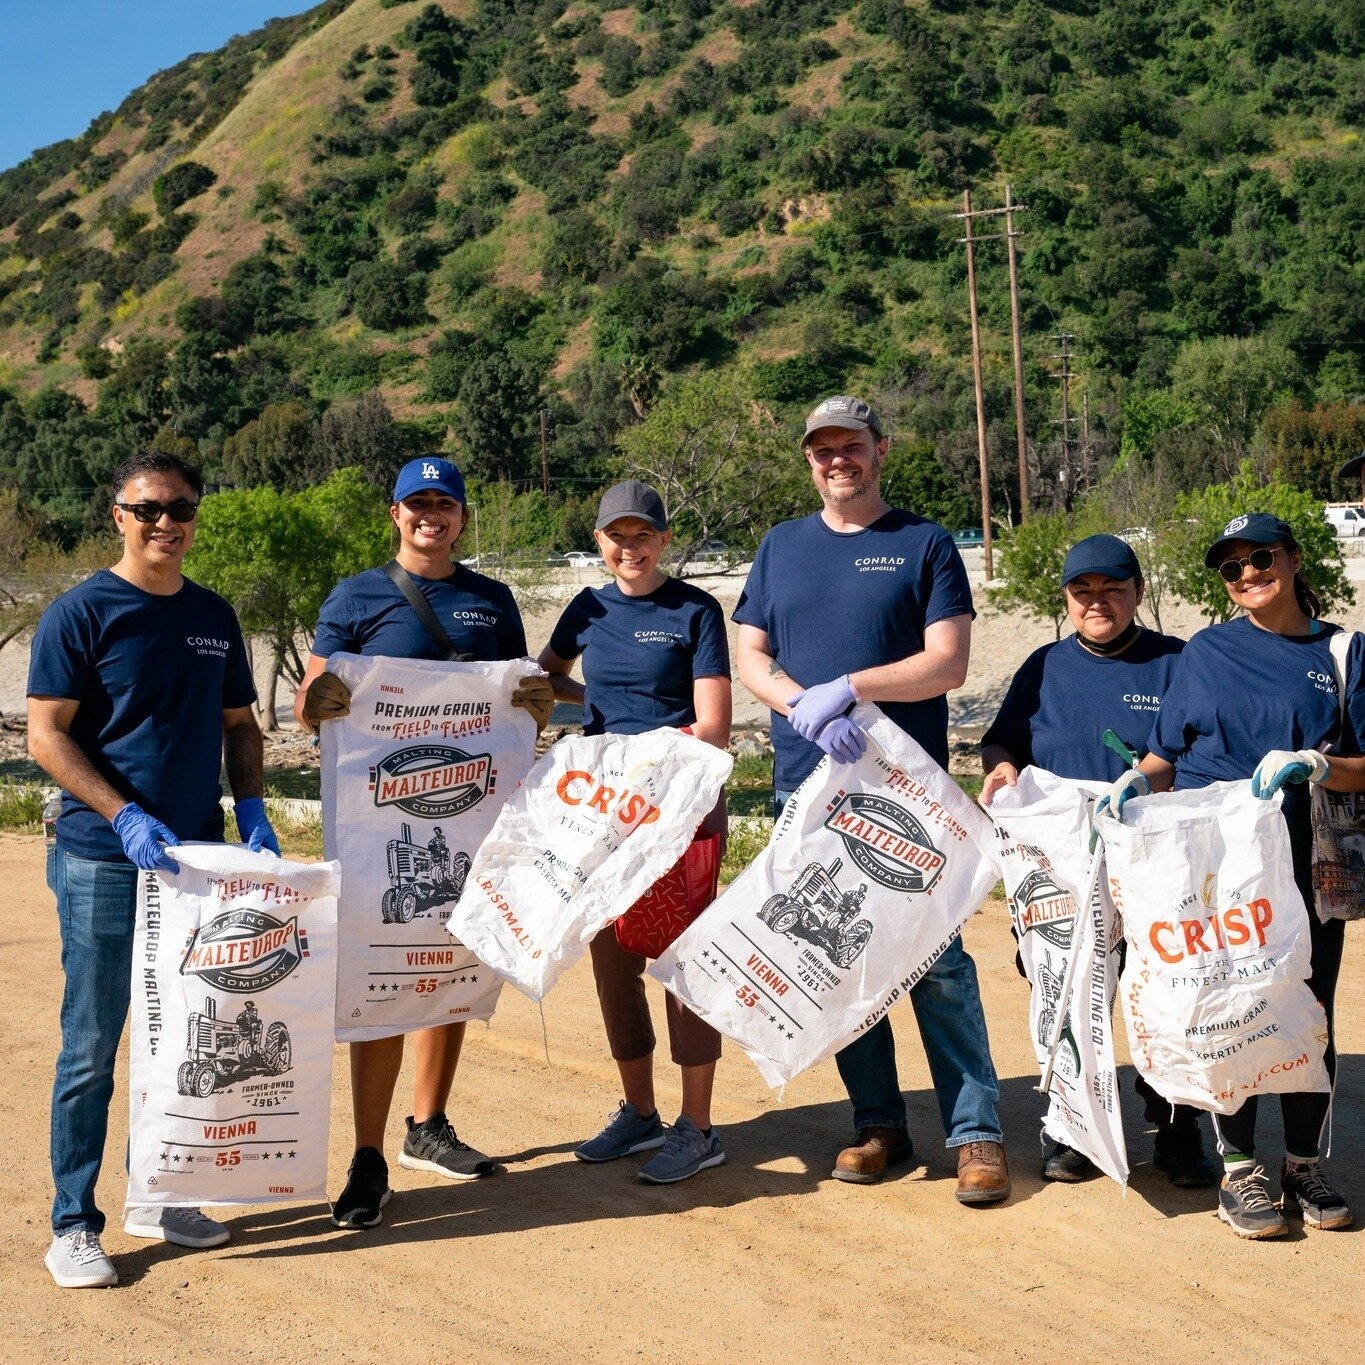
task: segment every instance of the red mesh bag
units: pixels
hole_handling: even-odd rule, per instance
[[[717,896],[722,842],[719,834],[699,831],[680,860],[623,914],[614,922],[618,942],[626,951],[652,958],[659,957]]]

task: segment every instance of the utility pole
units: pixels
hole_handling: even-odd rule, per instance
[[[1051,376],[1061,381],[1062,391],[1062,419],[1053,419],[1053,425],[1061,425],[1061,441],[1062,461],[1059,479],[1063,486],[1064,505],[1069,512],[1073,502],[1075,482],[1073,474],[1071,455],[1071,425],[1078,420],[1070,415],[1070,385],[1074,375],[1070,368],[1071,353],[1069,344],[1075,339],[1074,334],[1062,333],[1052,334],[1052,339],[1059,343],[1059,351],[1048,358],[1061,361],[1061,371]]]
[[[982,519],[984,576],[988,584],[993,578],[993,555],[988,463],[980,343],[980,334],[974,260],[973,218],[993,212],[989,210],[973,213],[971,201],[970,189],[963,193],[963,213],[954,216],[963,219],[965,235],[960,241],[965,242],[970,310],[973,373],[974,381]]]
[[[1016,431],[1021,523],[1028,519],[1029,511],[1029,483],[1025,421],[1021,329],[1016,247],[1015,240],[1018,235],[1014,226],[1014,214],[1026,206],[1013,204],[1011,185],[1007,183],[1005,189],[1005,214],[1011,308],[1012,341],[1014,376]]]
[[[549,492],[547,446],[547,424],[548,410],[542,408],[539,412],[542,477],[542,485],[544,494],[548,498]]]

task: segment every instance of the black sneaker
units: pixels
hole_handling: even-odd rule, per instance
[[[389,1188],[387,1163],[378,1149],[368,1146],[357,1149],[348,1172],[348,1181],[341,1195],[332,1206],[331,1220],[336,1227],[374,1227],[382,1221],[382,1209],[391,1199],[393,1191]]]
[[[444,1112],[438,1112],[419,1125],[410,1116],[406,1119],[408,1131],[398,1163],[405,1169],[426,1171],[454,1180],[471,1180],[492,1174],[497,1167],[494,1161],[460,1141]]]
[[[1305,1229],[1331,1230],[1350,1226],[1353,1220],[1351,1208],[1326,1180],[1317,1161],[1290,1168],[1287,1161],[1282,1161],[1280,1177],[1283,1194],[1280,1206],[1283,1211],[1296,1205],[1302,1214]]]
[[[1155,1140],[1154,1163],[1157,1168],[1166,1172],[1169,1182],[1178,1188],[1195,1189],[1210,1188],[1219,1182],[1220,1174],[1215,1164],[1204,1152],[1200,1127],[1196,1121],[1189,1123],[1159,1125]]]
[[[1068,1183],[1078,1183],[1089,1179],[1099,1174],[1098,1168],[1083,1154],[1061,1143],[1054,1143],[1045,1154],[1042,1170],[1044,1180]]]

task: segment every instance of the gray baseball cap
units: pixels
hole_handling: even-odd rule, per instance
[[[655,489],[640,480],[626,480],[607,489],[600,500],[596,528],[602,530],[619,519],[633,517],[644,520],[660,532],[669,529],[663,500]]]
[[[821,428],[836,427],[854,430],[870,429],[879,440],[883,435],[881,421],[871,406],[861,399],[847,395],[838,395],[822,401],[808,416],[801,444],[804,449],[813,433]]]

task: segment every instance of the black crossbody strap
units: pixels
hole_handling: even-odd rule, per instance
[[[384,566],[384,572],[404,596],[422,622],[433,642],[441,652],[441,657],[448,661],[469,661],[473,656],[459,652],[437,617],[431,606],[412,577],[395,559]]]

